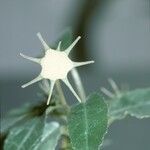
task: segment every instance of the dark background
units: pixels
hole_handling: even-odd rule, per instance
[[[1,116],[3,117],[5,113],[12,109],[20,106],[27,102],[40,100],[37,94],[40,90],[37,83],[25,89],[21,89],[21,85],[34,78],[41,71],[39,66],[20,57],[19,54],[21,52],[30,56],[38,56],[41,52],[42,46],[36,35],[37,32],[41,32],[45,40],[49,42],[50,46],[67,28],[72,28],[74,40],[80,34],[82,37],[72,54],[72,59],[77,61],[95,60],[95,64],[83,67],[79,69],[84,86],[85,85],[87,94],[94,91],[100,91],[100,87],[105,87],[109,89],[110,87],[107,81],[109,77],[113,78],[119,86],[126,85],[131,89],[149,87],[150,83],[150,0],[41,0],[0,0],[0,88]],[[108,150],[150,150],[150,119],[139,120],[129,117],[122,121],[118,121],[111,126],[107,135],[112,144],[104,149]],[[66,94],[66,97],[71,97],[72,101],[76,99],[71,95]],[[71,93],[66,87],[65,89],[66,93]]]

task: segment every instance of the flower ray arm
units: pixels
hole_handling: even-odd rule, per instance
[[[67,78],[66,78],[62,80],[71,91],[73,94],[77,99],[81,104],[81,100],[74,90],[72,86]]]
[[[41,59],[37,58],[30,57],[21,53],[20,52],[20,56],[21,56],[26,59],[36,63],[40,64]]]
[[[58,44],[57,50],[60,51],[61,45],[61,40]]]
[[[49,105],[51,98],[53,90],[55,83],[55,81],[51,80],[50,88],[49,93],[48,100],[47,101],[47,105]]]
[[[93,59],[92,61],[80,62],[73,62],[75,68],[76,67],[77,67],[89,64],[94,63]]]
[[[39,81],[43,79],[43,78],[40,74],[39,76],[27,83],[21,86],[23,88],[24,88]]]
[[[79,35],[74,42],[65,50],[66,54],[69,55],[69,54],[73,48],[77,43],[79,41],[81,37]]]
[[[41,42],[46,52],[48,49],[50,49],[50,48],[47,44],[42,37],[41,33],[39,32],[38,31],[37,36]]]

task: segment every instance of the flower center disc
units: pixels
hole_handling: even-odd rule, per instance
[[[42,68],[41,75],[44,79],[45,78],[52,80],[62,79],[66,78],[68,72],[73,68],[73,64],[71,60],[70,60],[65,52],[62,52],[50,49],[49,51],[48,49],[45,55],[41,60],[41,64]]]

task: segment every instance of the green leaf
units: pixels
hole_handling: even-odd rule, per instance
[[[5,117],[1,119],[1,126],[0,130],[1,134],[2,132],[6,132],[14,126],[20,124],[20,123],[24,123],[24,122],[26,119],[28,114],[31,110],[31,104],[26,104],[22,106],[22,107],[11,110]]]
[[[140,118],[145,118],[150,117],[150,88],[146,88],[148,89],[139,89],[132,91],[124,93],[119,97],[115,98],[111,100],[110,99],[109,108],[109,118],[110,122],[115,121],[113,120],[123,119],[126,115],[130,114],[129,115],[142,119]]]
[[[14,109],[12,110],[8,113],[7,114],[4,118],[1,118],[1,126],[0,131],[1,133],[6,132],[7,132],[12,128],[15,126],[23,124],[28,120],[35,117],[40,116],[44,113],[47,107],[47,106],[43,101],[42,103],[36,104],[37,105],[30,103],[28,103],[24,105],[19,108]]]
[[[36,118],[19,127],[13,128],[10,132],[6,140],[5,141],[4,146],[4,150],[33,150],[33,149],[38,142],[40,142],[40,138],[43,132],[44,123],[43,119],[40,119]]]
[[[13,116],[20,116],[24,115],[28,113],[32,110],[32,107],[34,107],[34,104],[30,103],[25,103],[24,105],[18,108],[16,108],[10,111],[8,114],[10,117]]]
[[[95,93],[88,97],[86,103],[81,103],[72,107],[71,110],[71,112],[68,117],[68,124],[69,134],[71,139],[72,145],[74,150],[97,150],[100,146],[101,143],[102,145],[103,138],[107,130],[107,106],[101,96]]]
[[[55,150],[56,147],[59,139],[61,135],[60,128],[59,124],[56,122],[52,122],[48,124],[46,124],[46,125],[44,129],[44,130],[41,141],[34,149],[35,150]]]
[[[44,125],[45,121],[44,118],[36,118],[31,120],[25,124],[16,128],[13,128],[10,132],[6,140],[5,139],[4,150],[49,150],[51,147],[51,150],[54,150],[57,144],[58,140],[60,136],[60,127],[58,123],[56,122],[52,122]]]
[[[0,131],[1,133],[6,132],[11,128],[16,125],[22,122],[24,122],[24,120],[26,117],[26,115],[21,115],[23,116],[15,116],[3,118],[1,121],[1,126]]]

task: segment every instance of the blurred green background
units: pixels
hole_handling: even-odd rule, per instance
[[[22,52],[30,56],[38,56],[41,54],[42,46],[35,34],[40,31],[44,38],[50,45],[54,46],[54,42],[67,30],[72,30],[74,40],[79,34],[82,38],[72,53],[71,59],[76,61],[95,60],[95,64],[83,67],[78,69],[85,87],[87,94],[94,91],[100,91],[100,87],[105,87],[110,89],[107,79],[110,77],[114,79],[119,86],[124,85],[130,89],[139,88],[150,87],[150,0],[41,0],[32,0],[28,1],[24,0],[0,0],[0,90],[1,112],[1,117],[10,110],[20,106],[27,102],[35,102],[41,99],[37,94],[40,90],[37,83],[25,89],[21,89],[21,85],[34,78],[41,71],[39,66],[20,57],[18,53]],[[150,119],[145,119],[141,121],[134,118],[128,117],[127,119],[114,123],[110,128],[107,137],[111,140],[111,144],[104,149],[108,150],[150,150]],[[65,86],[64,88],[67,99],[75,100],[75,99]]]

